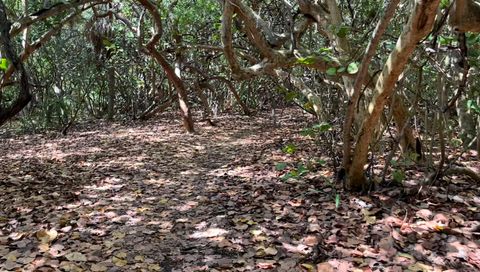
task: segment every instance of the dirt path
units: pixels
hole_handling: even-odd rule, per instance
[[[477,227],[480,202],[477,189],[462,187],[461,195],[442,207],[440,198],[418,196],[419,201],[414,203],[397,189],[388,190],[389,195],[379,192],[370,197],[357,197],[339,192],[336,209],[336,185],[331,183],[331,168],[322,167],[299,180],[281,181],[274,165],[281,161],[294,162],[315,150],[314,142],[299,138],[298,132],[302,124],[285,114],[280,127],[273,127],[268,118],[231,117],[219,120],[219,127],[201,127],[197,135],[184,135],[176,123],[152,123],[129,126],[110,125],[74,132],[71,136],[49,139],[39,135],[2,140],[0,153],[0,271],[107,271],[260,271],[266,269],[277,271],[312,271],[317,263],[325,271],[385,271],[386,267],[394,271],[429,271],[435,267],[465,269],[470,272],[480,268],[480,258]],[[300,141],[299,150],[295,155],[286,155],[280,149],[290,141]],[[450,224],[443,227],[436,217],[447,216]],[[437,188],[439,195],[446,195]]]

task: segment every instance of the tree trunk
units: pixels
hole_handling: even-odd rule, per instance
[[[349,99],[343,129],[343,159],[342,161],[343,171],[348,171],[350,167],[351,159],[352,128],[355,120],[360,116],[364,117],[364,112],[358,112],[362,114],[356,114],[356,111],[362,92],[363,85],[367,83],[368,70],[377,48],[394,14],[400,0],[392,0],[386,9],[383,17],[378,22],[371,39],[367,47],[362,60],[361,66],[356,76],[353,88],[353,93],[347,96]]]
[[[392,107],[393,119],[394,117],[397,133],[402,134],[400,140],[400,148],[402,153],[415,152],[416,141],[411,127],[408,123],[410,117],[408,113],[405,105],[403,101],[403,96],[398,94],[394,94],[391,106]]]
[[[183,124],[185,128],[188,133],[194,133],[194,128],[193,119],[190,110],[187,98],[188,98],[188,93],[182,80],[176,74],[174,69],[163,55],[155,48],[162,35],[163,31],[161,17],[156,5],[148,0],[139,0],[140,4],[144,6],[149,12],[152,16],[155,24],[155,32],[147,44],[146,48],[149,53],[161,66],[164,70],[169,81],[173,84],[177,91],[178,99],[182,117]]]
[[[30,42],[29,39],[29,27],[27,27],[23,30],[22,45],[23,49],[25,50],[28,46]],[[29,5],[29,0],[23,0],[23,6],[24,16],[27,16],[29,12],[28,13]]]
[[[183,124],[185,128],[188,133],[194,133],[194,126],[187,98],[188,97],[187,92],[182,80],[176,75],[174,70],[172,66],[168,62],[163,55],[154,48],[149,48],[150,53],[157,61],[161,65],[165,72],[168,78],[172,83],[175,87],[177,92],[179,104],[181,111],[182,116]]]
[[[205,120],[209,118],[215,114],[213,112],[209,105],[207,97],[204,92],[204,87],[211,90],[212,91],[214,91],[212,87],[207,83],[202,83],[196,82],[194,88],[196,93],[200,100],[204,113],[202,118]]]
[[[20,75],[20,92],[18,96],[12,103],[8,108],[0,108],[0,126],[20,112],[30,101],[32,97],[30,93],[30,87],[29,82],[28,75],[24,67],[22,62],[15,52],[11,40],[10,36],[11,22],[7,19],[6,8],[3,2],[4,1],[0,1],[0,43],[7,59],[11,61],[12,65],[11,65]],[[6,79],[4,74],[3,83],[4,83]]]
[[[364,172],[364,167],[367,162],[367,157],[372,136],[375,128],[380,118],[388,98],[393,94],[394,88],[398,78],[403,71],[411,55],[415,49],[417,44],[431,31],[435,18],[437,9],[439,4],[439,0],[417,0],[414,4],[411,16],[400,37],[397,42],[396,48],[392,52],[386,62],[382,72],[377,81],[374,96],[368,107],[368,112],[365,119],[362,124],[355,148],[353,159],[349,171],[347,181],[347,186],[352,190],[359,190],[364,189],[367,182]]]
[[[113,120],[114,114],[115,94],[115,69],[113,66],[107,68],[107,72],[108,90],[108,99],[107,118],[109,120]]]
[[[477,159],[479,159],[480,161],[480,115],[478,115],[477,120]],[[478,97],[477,100],[477,105],[480,105],[480,97]]]

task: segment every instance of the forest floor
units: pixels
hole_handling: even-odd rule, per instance
[[[365,195],[344,192],[341,185],[334,182],[332,162],[313,140],[300,134],[306,119],[285,112],[276,126],[267,116],[247,117],[235,116],[216,118],[217,127],[198,122],[196,135],[185,135],[178,122],[165,119],[132,124],[96,124],[76,129],[67,136],[53,134],[16,136],[1,139],[0,147],[0,271],[286,271],[480,271],[480,186],[465,178],[454,177],[439,184],[419,187],[418,182],[428,175],[414,166],[404,167],[406,176],[402,186],[391,183],[389,188],[380,188]],[[478,171],[479,164],[470,153],[459,159]],[[287,173],[300,174],[299,178],[281,179]],[[309,167],[299,167],[291,173],[293,166],[302,161]]]

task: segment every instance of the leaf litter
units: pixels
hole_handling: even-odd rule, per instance
[[[97,124],[78,129],[66,138],[53,135],[27,135],[2,139],[0,167],[0,271],[446,271],[480,271],[480,208],[479,187],[458,178],[425,190],[397,187],[379,189],[366,196],[346,193],[334,181],[331,161],[324,156],[313,172],[301,167],[298,178],[281,178],[289,166],[323,152],[322,147],[298,133],[305,125],[305,120],[287,113],[282,117],[281,126],[273,126],[267,116],[251,117],[220,117],[217,127],[199,126],[197,135],[184,135],[177,122],[171,121],[136,123],[128,125],[116,124]],[[418,172],[412,172],[412,178],[417,179]],[[291,152],[285,152],[286,145]]]

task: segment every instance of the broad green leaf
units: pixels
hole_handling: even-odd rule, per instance
[[[7,70],[9,66],[9,62],[8,59],[4,58],[1,58],[0,61],[0,69],[5,71]]]
[[[319,159],[315,162],[318,164],[322,166],[326,165],[326,161],[322,159]]]
[[[480,114],[480,108],[474,100],[468,100],[467,103],[467,108],[473,111],[478,114]]]
[[[356,74],[358,71],[359,70],[358,63],[354,62],[353,62],[348,65],[347,70],[349,74]]]
[[[405,175],[403,171],[395,170],[392,175],[393,178],[395,182],[400,183],[402,183],[404,181],[405,177]]]
[[[315,56],[306,56],[308,57],[303,57],[297,58],[297,63],[299,64],[310,65],[315,63]]]
[[[289,144],[285,146],[284,146],[282,150],[283,152],[288,154],[292,154],[296,152],[297,148],[294,144]]]
[[[350,32],[350,28],[347,26],[341,26],[338,30],[336,34],[337,36],[341,38],[345,38],[348,34]]]
[[[281,177],[282,180],[285,181],[286,181],[292,178],[293,178],[297,177],[295,176],[290,172],[286,174]]]
[[[454,40],[454,38],[450,36],[439,36],[439,41],[440,45],[447,45],[451,44]]]
[[[329,68],[328,68],[326,72],[327,74],[327,75],[331,76],[335,76],[337,73],[337,68],[333,67]]]
[[[296,170],[298,174],[298,176],[303,176],[309,172],[309,171],[305,166],[303,163],[299,163],[297,167],[297,170]]]
[[[303,107],[307,110],[311,110],[315,109],[313,107],[313,103],[309,101],[309,102],[304,103]]]
[[[447,8],[450,4],[450,0],[441,0],[440,4],[440,8],[443,9]]]
[[[325,47],[323,47],[317,50],[319,51],[317,52],[322,53],[331,53],[333,50],[331,48]]]
[[[320,124],[318,124],[313,126],[314,129],[319,130],[319,132],[324,132],[328,131],[332,129],[332,126],[329,124],[324,122]]]
[[[281,171],[285,169],[287,167],[287,163],[283,162],[279,163],[277,163],[275,167],[275,168],[277,171]]]
[[[311,128],[307,128],[305,129],[304,129],[299,133],[303,136],[307,136],[314,137],[315,135],[315,130]]]

